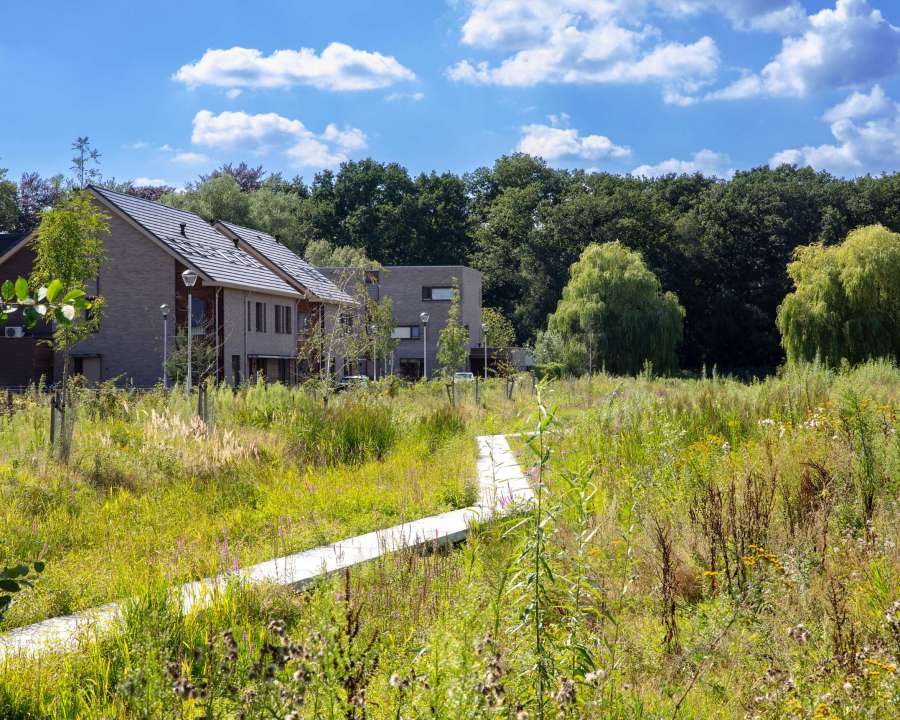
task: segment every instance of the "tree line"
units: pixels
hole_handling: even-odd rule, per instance
[[[226,165],[190,184],[184,191],[105,181],[118,189],[195,211],[201,215],[258,227],[319,263],[341,264],[366,258],[385,264],[468,264],[483,272],[485,306],[496,308],[513,322],[517,343],[533,342],[557,307],[572,266],[589,245],[616,242],[638,252],[665,292],[675,293],[686,317],[677,361],[683,368],[718,365],[722,369],[771,369],[785,359],[776,322],[777,310],[793,286],[787,268],[797,247],[817,243],[834,246],[856,228],[880,223],[891,231],[900,231],[900,175],[844,179],[804,167],[761,167],[738,173],[728,180],[691,175],[646,178],[556,169],[529,155],[513,154],[463,175],[431,172],[413,176],[400,164],[363,160],[343,163],[337,171],[319,171],[310,182],[244,164]],[[63,186],[61,179],[43,179],[32,172],[16,183],[0,178],[0,229],[29,229]]]

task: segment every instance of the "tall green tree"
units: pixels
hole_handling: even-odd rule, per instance
[[[900,358],[900,235],[878,224],[852,231],[843,243],[831,246],[816,244],[798,248],[787,270],[796,287],[780,305],[777,321],[789,362],[810,361],[819,358],[832,367],[844,360],[855,363],[878,357]]]
[[[684,312],[675,295],[670,292],[663,292],[658,279],[646,266],[639,253],[630,250],[618,242],[589,245],[571,269],[570,278],[555,312],[549,319],[548,330],[559,335],[570,351],[580,355],[586,369],[592,370],[604,366],[608,371],[625,374],[637,373],[649,362],[657,372],[669,372],[677,366],[676,349],[681,340]]]
[[[247,226],[250,222],[250,198],[247,193],[242,192],[237,180],[230,175],[224,174],[206,180],[182,193],[168,193],[159,200],[165,204],[184,210],[195,213],[208,221],[221,220]]]

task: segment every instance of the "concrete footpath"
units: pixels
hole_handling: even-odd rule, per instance
[[[179,590],[183,611],[197,610],[211,603],[230,582],[241,581],[255,583],[266,582],[286,586],[299,587],[325,575],[361,564],[397,550],[460,542],[465,539],[471,522],[485,522],[509,506],[530,502],[533,498],[531,488],[504,435],[476,437],[478,452],[476,467],[479,489],[478,504],[466,508],[416,520],[254,565],[232,572],[185,584]],[[109,628],[121,615],[124,602],[113,602],[98,607],[15,629],[0,636],[0,658],[75,648],[81,638],[93,631]]]

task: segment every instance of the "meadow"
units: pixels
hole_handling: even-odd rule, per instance
[[[422,494],[436,505],[447,503],[446,488],[464,487],[477,432],[521,431],[514,444],[539,502],[472,531],[467,542],[455,549],[399,553],[296,593],[272,587],[230,587],[210,608],[184,616],[158,585],[129,603],[123,624],[73,653],[7,661],[0,671],[0,716],[10,718],[462,718],[894,718],[900,699],[900,505],[900,370],[886,362],[837,371],[804,365],[751,384],[717,376],[689,379],[595,376],[549,383],[533,395],[524,385],[508,402],[498,382],[477,405],[470,397],[450,412],[441,386],[417,386],[392,395],[383,388],[340,403],[372,403],[404,421],[393,449],[351,462],[336,449],[304,462],[342,472],[386,465],[405,447],[423,443],[437,454],[421,465]],[[301,398],[283,389],[271,388],[286,415]],[[220,421],[254,426],[224,402]],[[465,468],[446,477],[455,462]]]
[[[462,438],[463,418],[438,403],[402,406],[376,394],[339,397],[327,407],[300,389],[260,385],[234,393],[224,389],[210,393],[214,417],[209,426],[196,417],[186,398],[178,393],[134,394],[106,388],[80,392],[73,453],[67,464],[54,461],[48,452],[49,413],[46,397],[17,396],[13,413],[0,419],[0,564],[40,558],[47,568],[34,591],[20,595],[3,625],[9,628],[127,597],[156,586],[188,581],[431,514],[468,505],[474,496],[474,455],[469,438]]]

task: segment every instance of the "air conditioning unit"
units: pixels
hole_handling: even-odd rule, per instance
[[[21,326],[8,326],[4,328],[4,336],[7,338],[20,338],[24,337],[24,328]]]

